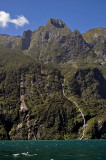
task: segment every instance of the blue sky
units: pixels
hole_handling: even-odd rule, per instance
[[[0,3],[0,11],[3,11],[10,14],[11,19],[12,23],[8,23],[6,27],[4,27],[0,26],[0,33],[4,34],[15,35],[22,35],[23,31],[28,30],[28,29],[33,30],[37,29],[40,25],[45,25],[49,19],[50,18],[54,18],[63,20],[68,26],[71,30],[78,29],[81,33],[86,31],[91,28],[101,27],[105,27],[106,29],[106,0],[1,0]],[[22,26],[17,25],[17,16],[23,16],[30,22]]]

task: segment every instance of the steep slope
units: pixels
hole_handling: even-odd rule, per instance
[[[0,35],[0,47],[5,47],[14,49],[21,50],[21,46],[22,44],[21,40],[21,36],[11,36],[7,35],[3,34],[5,35],[1,34]]]
[[[56,64],[61,63],[61,64],[69,62],[80,61],[84,61],[88,63],[90,61],[97,63],[105,64],[106,60],[106,29],[101,27],[97,28],[91,29],[85,33],[81,34],[80,33],[80,32],[76,30],[72,33],[71,31],[64,22],[58,19],[55,19],[51,18],[47,23],[45,26],[42,26],[38,28],[38,29],[34,31],[30,31],[30,30],[24,32],[22,37],[17,36],[17,37],[13,36],[5,35],[0,34],[0,46],[2,46],[14,49],[22,50],[30,55],[34,58],[43,62],[44,63],[52,63]]]
[[[94,51],[97,55],[98,59],[98,62],[101,62],[102,64],[106,62],[106,28],[98,27],[100,28],[97,28],[91,29],[86,32],[82,34],[83,38],[87,41],[86,42],[90,44]]]
[[[85,138],[105,138],[106,132],[106,116],[105,118],[106,112],[106,81],[98,68],[87,68],[85,69],[77,69],[77,70],[73,75],[73,76],[69,77],[64,86],[65,86],[65,94],[67,98],[71,100],[70,101],[77,103],[78,107],[83,111],[86,123],[85,129],[86,128],[84,139]],[[70,76],[70,74],[68,75]]]
[[[85,41],[79,31],[75,30],[74,32],[71,32],[69,28],[67,27],[65,23],[60,20],[56,19],[50,19],[46,25],[47,26],[39,27],[39,29],[32,32],[28,30],[29,31],[24,32],[22,39],[22,42],[23,50],[27,50],[27,54],[28,52],[33,58],[38,59],[44,63],[54,63],[54,64],[70,62],[76,61],[84,59],[88,62],[89,58],[91,59],[97,55],[92,51],[91,51],[90,47]]]
[[[65,23],[60,20],[53,19],[51,18],[46,25],[47,26],[43,26],[39,27],[39,29],[32,32],[31,34],[30,43],[27,49],[29,54],[36,59],[38,59],[45,62],[45,63],[50,62],[56,61],[56,57],[60,54],[59,53],[57,53],[61,51],[61,47],[59,43],[58,43],[60,38],[63,36],[66,36],[71,33],[70,29],[67,27]],[[25,31],[27,32],[24,32],[22,39],[25,37],[24,35],[29,33],[29,31]],[[24,38],[27,39],[27,38],[28,37]],[[27,44],[26,45],[27,47]]]
[[[74,104],[67,100],[62,93],[62,84],[63,78],[61,75],[60,71],[56,69],[46,65],[42,65],[36,62],[31,57],[23,55],[22,53],[14,50],[2,48],[0,50],[0,97],[0,139],[59,139],[76,138],[80,137],[81,132],[79,130],[83,123],[81,117],[79,117],[79,113]]]
[[[63,36],[59,41],[59,45],[60,44],[62,49],[60,55],[56,58],[58,58],[58,62],[64,63],[75,62],[79,61],[79,62],[83,60],[84,61],[88,62],[88,61],[90,57],[91,61],[94,56],[95,58],[95,54],[91,51],[89,46],[84,40],[82,36],[78,30],[74,30],[74,32],[67,36]]]
[[[106,37],[105,28],[99,28],[90,30],[82,35],[78,30],[71,32],[64,22],[58,19],[51,18],[45,26],[42,26],[38,29],[34,31],[29,30],[24,32],[22,37],[11,37],[7,35],[0,35],[0,107],[0,139],[71,139],[90,138],[106,138],[106,117],[105,119],[106,111],[106,62],[105,58],[106,50],[105,51],[106,43],[105,44]]]

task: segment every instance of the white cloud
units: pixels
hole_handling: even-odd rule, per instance
[[[10,14],[3,11],[0,11],[0,26],[4,28],[8,26],[7,25],[10,20]]]
[[[23,16],[18,16],[18,18],[16,19],[11,19],[11,21],[9,22],[16,24],[18,26],[23,26],[24,24],[28,24],[30,22]]]
[[[15,19],[11,19],[10,16],[10,14],[3,11],[0,11],[0,27],[3,27],[4,28],[8,26],[8,23],[12,23],[16,25],[18,28],[18,26],[21,27],[25,25],[25,24],[29,24],[29,21],[26,19],[28,18],[26,18],[22,15],[23,16],[19,16]]]

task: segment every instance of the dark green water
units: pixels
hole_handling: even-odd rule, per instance
[[[57,141],[53,140],[55,141],[0,141],[0,160],[106,160],[106,140],[77,140],[61,141]]]

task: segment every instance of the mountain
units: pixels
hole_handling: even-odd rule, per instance
[[[39,27],[39,29],[32,32],[30,31],[29,30],[24,32],[22,38],[23,45],[22,49],[25,50],[27,50],[27,53],[31,55],[33,58],[38,59],[44,63],[52,63],[54,64],[63,63],[76,61],[83,58],[87,59],[87,57],[92,57],[97,55],[91,51],[90,47],[83,38],[79,31],[76,30],[73,32],[67,27],[65,23],[60,20],[56,19],[50,19],[46,25],[47,26],[41,27]],[[28,36],[29,38],[26,37]],[[26,49],[25,47],[26,45]]]
[[[98,58],[99,63],[100,62],[103,62],[103,59],[106,63],[106,28],[98,27],[100,28],[96,28],[88,30],[87,32],[82,34],[83,38],[85,39],[87,43],[89,43],[96,54]]]
[[[51,18],[47,23],[45,26],[41,26],[36,30],[32,31],[28,30],[24,32],[22,37],[18,36],[14,37],[16,36],[2,35],[0,33],[0,46],[4,46],[10,48],[19,50],[23,50],[25,53],[30,55],[34,58],[43,62],[44,63],[49,63],[56,64],[56,65],[60,63],[62,64],[68,62],[82,61],[82,60],[88,63],[90,61],[97,63],[105,64],[106,60],[106,29],[101,27],[92,29],[86,32],[81,34],[78,30],[74,30],[73,33],[64,22],[58,19],[55,19]]]
[[[82,125],[82,120],[81,115],[79,119],[78,118],[79,114],[74,104],[68,100],[63,96],[62,89],[62,85],[63,77],[60,72],[60,71],[56,69],[49,66],[43,65],[35,61],[30,57],[22,54],[21,52],[12,50],[11,49],[1,48],[0,51],[0,62],[1,66],[0,71],[0,109],[1,107],[0,114],[0,139],[64,139],[66,135],[73,138],[78,137],[77,133],[79,129]],[[75,124],[73,123],[73,119],[77,123]]]
[[[100,28],[92,29],[82,34],[77,30],[71,31],[62,20],[50,18],[45,27],[44,25],[33,31],[28,30],[24,32],[22,37],[18,37],[6,35],[0,35],[0,139],[29,139],[27,140],[36,139],[79,139],[106,138],[106,64],[105,53],[106,55],[105,46],[106,48],[105,39],[105,28]]]
[[[21,42],[22,40],[21,36],[11,36],[4,34],[0,34],[0,47],[5,47],[19,50],[20,49],[21,49],[22,42]]]
[[[44,26],[39,27],[39,29],[34,31],[30,34],[30,38],[29,43],[27,43],[27,35],[30,31],[28,31],[24,32],[22,37],[22,41],[24,41],[24,45],[28,47],[27,48],[24,47],[22,48],[23,50],[28,49],[28,53],[33,57],[38,59],[42,61],[44,61],[44,63],[53,62],[58,61],[57,55],[58,57],[61,52],[61,44],[60,46],[59,41],[62,36],[66,36],[71,33],[70,29],[65,25],[65,23],[60,20],[50,19],[46,25],[46,26],[42,27]],[[28,44],[30,45],[28,46],[27,44]],[[26,45],[25,43],[26,41]]]

